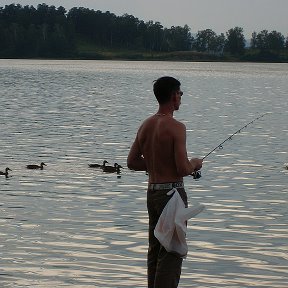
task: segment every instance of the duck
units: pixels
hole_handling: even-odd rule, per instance
[[[38,169],[43,170],[43,166],[48,166],[43,162],[42,161],[40,165],[32,164],[26,166],[27,169]]]
[[[114,163],[114,166],[106,166],[102,167],[103,172],[109,173],[113,173],[117,172],[115,173],[119,174],[121,173],[120,168],[124,168],[122,166],[117,163]]]
[[[5,171],[6,172],[0,171],[0,175],[5,175],[6,178],[8,178],[8,171],[13,171],[11,169],[7,167],[5,170]]]
[[[101,168],[105,167],[106,163],[110,163],[108,161],[104,160],[101,166],[101,164],[89,164],[87,165],[91,168]]]

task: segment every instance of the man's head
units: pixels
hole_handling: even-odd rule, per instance
[[[176,79],[172,77],[166,76],[159,78],[154,82],[153,88],[154,94],[159,104],[164,104],[170,101],[173,94],[177,93],[181,93],[180,88],[181,83]],[[182,96],[182,94],[179,95]]]

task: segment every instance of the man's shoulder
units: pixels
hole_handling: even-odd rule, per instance
[[[143,121],[139,127],[138,130],[138,134],[142,131],[148,129],[149,129],[150,126],[153,126],[152,122],[153,122],[151,115],[150,117],[149,117],[144,120]]]
[[[170,118],[166,118],[165,122],[167,123],[168,127],[172,128],[173,130],[175,129],[186,130],[186,127],[184,123],[178,120],[173,117],[168,117]],[[150,116],[144,120],[140,126],[138,131],[149,129],[152,127],[154,127],[156,122],[157,122],[157,118]],[[162,123],[164,123],[163,121]]]
[[[149,117],[145,119],[144,119],[139,128],[140,129],[148,125],[150,125],[151,122],[153,122],[153,117],[151,116]]]
[[[182,129],[186,129],[186,127],[184,123],[174,118],[172,118],[173,120],[172,119],[173,122],[177,127]]]

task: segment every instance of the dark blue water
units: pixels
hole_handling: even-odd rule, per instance
[[[78,287],[146,287],[147,216],[145,191],[148,179],[145,173],[131,172],[126,167],[126,157],[138,127],[142,120],[156,111],[157,105],[152,92],[152,82],[160,76],[171,75],[180,79],[184,93],[180,110],[174,115],[187,126],[187,145],[189,157],[196,156],[202,157],[230,135],[263,113],[270,112],[249,126],[223,145],[223,149],[215,151],[205,161],[200,181],[187,178],[185,183],[190,203],[204,203],[207,209],[188,223],[188,257],[184,262],[180,287],[231,288],[255,287],[288,288],[288,236],[287,195],[288,129],[287,114],[288,64],[201,63],[159,62],[4,60],[0,60],[0,170],[11,168],[10,178],[0,177],[0,287]],[[101,163],[104,159],[124,165],[120,178],[115,174],[105,174],[100,170],[87,168],[89,163]],[[47,164],[43,171],[31,171],[24,168],[28,164],[39,164],[43,161]]]

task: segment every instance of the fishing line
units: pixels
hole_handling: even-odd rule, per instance
[[[252,120],[252,121],[245,125],[241,128],[232,134],[228,137],[222,142],[214,148],[201,159],[203,160],[205,159],[217,149],[223,149],[223,145],[226,141],[231,140],[232,140],[232,137],[239,133],[248,126],[266,115],[269,112],[267,112],[256,118]],[[201,176],[201,171],[199,170],[194,172],[190,175],[192,175],[194,179],[199,179]]]

